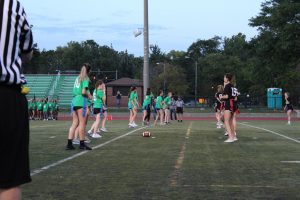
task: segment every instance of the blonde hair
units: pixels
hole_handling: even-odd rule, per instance
[[[224,86],[222,85],[218,85],[217,88],[217,92],[222,93],[224,89]]]
[[[88,74],[90,70],[90,68],[91,68],[89,64],[86,63],[84,64],[83,65],[80,72],[79,76],[79,80],[80,82],[84,80],[88,80],[89,79]]]
[[[289,92],[285,92],[286,96],[289,97],[290,97],[290,93]]]

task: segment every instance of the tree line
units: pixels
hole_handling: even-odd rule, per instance
[[[266,95],[266,89],[270,87],[279,87],[296,95],[300,96],[300,4],[298,0],[266,0],[261,6],[261,10],[259,14],[248,21],[250,26],[258,29],[258,35],[248,41],[245,34],[239,33],[228,38],[216,36],[210,39],[200,39],[192,43],[186,51],[173,50],[169,52],[164,52],[156,45],[150,45],[150,84],[155,92],[164,87],[179,95],[195,95],[195,79],[197,79],[197,93],[199,97],[211,96],[215,89],[216,85],[223,83],[223,73],[230,72],[235,75],[235,83],[239,90],[253,96]],[[101,71],[118,71],[118,77],[126,77],[142,79],[143,63],[143,57],[136,57],[126,51],[117,51],[111,46],[101,46],[91,39],[83,42],[70,41],[66,46],[58,47],[54,50],[41,50],[37,48],[34,51],[34,60],[24,68],[24,73],[54,73],[58,70],[63,71],[78,71],[83,63],[88,62],[93,66],[93,70],[100,72],[95,74],[98,78],[110,80],[115,78],[115,73],[101,73]],[[197,77],[195,75],[196,71],[197,64]]]

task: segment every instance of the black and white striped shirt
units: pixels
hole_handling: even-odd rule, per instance
[[[1,24],[0,29],[0,84],[13,85],[19,85],[21,82],[22,65],[21,54],[25,54],[31,52],[33,48],[33,42],[32,33],[29,25],[27,21],[26,14],[23,7],[21,5],[18,0],[0,0],[0,20]]]

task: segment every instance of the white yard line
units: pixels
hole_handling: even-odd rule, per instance
[[[300,161],[281,161],[281,163],[287,163],[296,164],[300,164]]]
[[[300,141],[290,137],[284,135],[276,132],[274,131],[259,127],[243,123],[237,123],[248,127],[254,128],[256,129],[265,131],[273,134],[284,138],[297,143],[300,144]]]
[[[53,163],[49,165],[43,167],[39,169],[34,170],[31,172],[31,176],[34,176],[43,172],[49,169],[57,166],[70,160],[72,160],[85,154],[91,151],[82,151],[76,154],[66,158]],[[112,139],[108,141],[98,145],[92,148],[94,149],[92,150],[100,148],[109,144],[113,142],[123,138],[135,132],[146,128],[147,127],[142,127],[137,129],[136,129],[122,135]]]

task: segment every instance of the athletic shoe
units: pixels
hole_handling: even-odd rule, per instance
[[[80,144],[80,140],[78,139],[73,139],[72,142],[72,144],[76,145]]]
[[[162,124],[162,126],[167,124],[165,123],[160,123],[161,126]]]
[[[88,133],[88,135],[92,135],[93,134],[92,130],[90,130],[86,133]]]
[[[103,128],[99,129],[104,132],[108,132],[108,131],[104,126]]]
[[[287,125],[291,125],[291,123],[292,122],[288,121]]]
[[[231,143],[236,141],[233,139],[229,139],[229,138],[223,142],[227,143]]]
[[[130,124],[130,125],[127,126],[130,128],[136,128]]]
[[[94,133],[90,136],[93,138],[97,139],[103,137],[97,133]]]
[[[85,137],[85,143],[90,143],[92,141],[87,137]]]
[[[234,139],[234,141],[238,141],[237,137],[234,137],[233,141]]]
[[[217,125],[217,129],[221,129],[222,128],[221,125]]]
[[[132,126],[137,127],[138,125],[134,122],[133,121]]]
[[[67,145],[65,149],[66,150],[74,150],[76,148],[72,145]]]
[[[93,149],[89,147],[85,144],[81,145],[80,145],[79,149],[84,150],[91,150]]]
[[[228,136],[228,132],[226,132],[225,131],[224,136]]]

